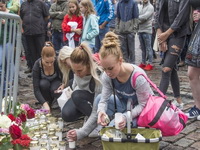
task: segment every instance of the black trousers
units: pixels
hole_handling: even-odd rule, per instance
[[[32,69],[35,62],[35,61],[41,57],[41,51],[44,46],[45,40],[45,34],[40,34],[36,35],[25,35],[26,39],[27,47],[26,57],[29,61],[29,65],[30,69]]]
[[[71,98],[67,101],[62,110],[62,117],[64,121],[69,122],[76,121],[79,117],[83,116],[87,116],[89,117],[92,111],[92,107],[94,99],[94,94],[84,90],[77,90],[73,92]]]
[[[56,99],[62,94],[60,93],[54,93],[55,89],[56,91],[57,89],[60,85],[61,84],[61,80],[58,78],[57,78],[52,81],[46,80],[48,79],[41,79],[40,82],[40,88],[42,95],[46,101],[47,102],[48,102],[50,106],[51,106],[51,105],[54,100],[58,100]],[[40,103],[42,103],[41,101]]]

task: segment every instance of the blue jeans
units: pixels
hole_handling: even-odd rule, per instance
[[[121,47],[123,55],[125,61],[130,63],[135,64],[135,34],[133,33],[128,33],[126,34],[120,34],[119,38],[121,43]]]
[[[115,108],[114,99],[114,95],[111,95],[108,101],[108,103],[106,113],[109,117],[109,118],[113,118],[114,114],[116,113]],[[117,112],[126,113],[127,109],[127,101],[123,101],[119,100],[117,96],[115,97],[116,99]],[[94,103],[99,103],[99,102],[101,98],[101,94],[99,94],[95,99]],[[137,118],[134,118],[132,121],[134,128],[137,124]],[[109,126],[113,126],[114,124],[114,119],[110,122]]]
[[[63,42],[63,33],[56,30],[53,30],[52,36],[52,40],[54,47],[57,53],[58,51],[59,53],[59,51],[63,46],[64,45]]]
[[[99,29],[99,36],[98,34],[95,38],[95,49],[94,53],[98,53],[101,47],[101,43],[103,39],[104,38],[106,33],[109,31],[109,27],[105,26],[107,27],[102,28],[104,29]]]
[[[139,39],[142,52],[142,63],[145,64],[146,64],[146,58],[148,58],[149,65],[150,64],[152,64],[153,60],[153,51],[151,43],[152,37],[152,35],[148,33],[141,32],[140,34],[139,32]]]

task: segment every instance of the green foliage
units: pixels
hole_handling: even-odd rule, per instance
[[[10,136],[5,136],[0,143],[0,150],[7,150],[13,148],[13,146],[10,141]]]

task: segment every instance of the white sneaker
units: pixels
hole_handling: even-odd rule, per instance
[[[197,115],[197,120],[200,120],[200,114],[198,117]]]
[[[181,110],[183,110],[184,103],[180,103],[180,104],[175,100],[173,100],[172,104],[173,104],[178,108]]]
[[[99,131],[103,128],[101,127],[103,126],[99,125],[87,136],[90,137],[99,137]]]

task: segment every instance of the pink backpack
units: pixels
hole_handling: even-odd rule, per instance
[[[133,83],[133,87],[135,87],[135,83],[136,79],[139,75],[143,75],[150,84],[160,95],[161,96],[158,96],[150,95],[148,101],[146,105],[141,113],[138,118],[138,126],[145,127],[156,128],[161,130],[163,136],[173,136],[178,134],[185,128],[188,117],[178,108],[174,105],[170,103],[172,102],[168,100],[166,100],[166,97],[156,86],[147,76],[141,73],[137,72],[136,72],[133,77],[132,81]]]

